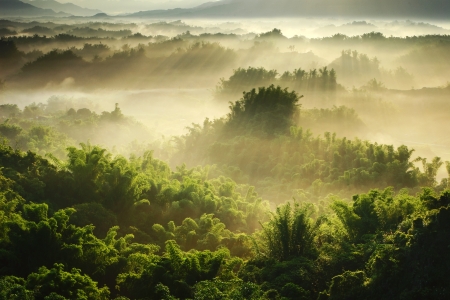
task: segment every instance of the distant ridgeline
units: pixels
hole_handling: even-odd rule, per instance
[[[370,1],[360,0],[318,0],[314,1],[302,0],[221,0],[223,1],[208,2],[204,4],[193,8],[183,9],[156,10],[152,11],[143,11],[128,15],[128,17],[153,18],[210,18],[214,17],[219,18],[260,18],[283,17],[342,17],[365,18],[369,17],[376,18],[427,18],[446,19],[450,11],[450,3],[445,0],[397,0],[393,1],[387,0]]]
[[[18,0],[0,0],[0,16],[4,18],[5,17],[16,17],[21,16],[25,17],[50,16],[69,16],[69,14],[56,12],[51,9],[45,9],[34,6],[28,3],[23,2]]]
[[[72,15],[81,16],[93,16],[101,12],[100,10],[88,9],[80,7],[71,3],[60,3],[54,0],[25,0],[21,1],[17,0],[0,0],[0,17],[5,17],[68,17]]]
[[[450,4],[445,0],[398,0],[394,1],[384,0],[373,1],[355,0],[318,0],[314,1],[302,0],[223,0],[221,1],[207,2],[194,8],[142,11],[117,16],[121,18],[184,19],[191,18],[260,18],[283,17],[326,17],[383,18],[408,18],[445,19],[450,11]],[[0,15],[11,17],[36,17],[40,16],[55,17],[81,16],[110,17],[98,10],[82,8],[71,3],[62,3],[52,0],[0,0]]]

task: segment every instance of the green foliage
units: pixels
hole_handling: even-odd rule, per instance
[[[212,120],[206,119],[202,125],[194,124],[186,135],[175,139],[174,144],[175,152],[171,160],[171,166],[186,163],[191,166],[204,165],[211,165],[208,171],[211,176],[227,175],[240,183],[248,183],[256,187],[263,197],[279,203],[293,197],[314,202],[320,201],[330,193],[337,193],[349,197],[356,193],[360,193],[372,188],[385,188],[392,185],[395,189],[408,188],[417,189],[421,186],[438,186],[436,179],[437,173],[443,162],[437,156],[430,164],[423,160],[424,168],[418,168],[413,157],[413,150],[403,145],[395,148],[391,145],[380,144],[362,140],[342,138],[328,131],[318,136],[309,129],[295,126],[299,124],[320,133],[327,129],[338,129],[351,135],[355,134],[355,126],[362,130],[365,126],[354,110],[342,106],[329,109],[299,109],[297,93],[278,87],[270,86],[244,93],[242,100],[230,104],[230,111],[226,118]],[[446,187],[447,183],[439,184],[440,191]]]
[[[13,41],[4,39],[2,39],[4,38],[0,39],[0,56],[2,60],[6,59],[10,59],[21,55],[16,45]]]
[[[0,134],[10,140],[14,140],[21,132],[22,130],[23,129],[18,126],[14,125],[11,125],[6,122],[2,124],[0,124]]]
[[[278,74],[276,70],[267,70],[263,68],[258,68],[250,67],[246,69],[239,68],[235,70],[228,80],[221,79],[216,91],[218,95],[222,94],[233,95],[238,95],[245,91],[264,86],[268,86],[276,82],[276,78]]]
[[[34,292],[36,299],[59,299],[56,297],[65,297],[63,299],[69,298],[70,299],[76,298],[86,300],[90,299],[94,300],[101,299],[109,299],[109,291],[107,287],[101,288],[99,289],[94,281],[86,275],[82,275],[79,269],[73,269],[69,272],[64,271],[64,268],[62,264],[55,264],[52,269],[48,269],[45,267],[39,268],[38,272],[30,274],[27,278],[25,285],[28,289]]]
[[[75,107],[80,105],[69,99],[51,97],[46,104],[35,103],[25,106],[22,111],[15,105],[4,104],[0,108],[0,116],[6,119],[0,126],[0,137],[4,138],[11,147],[24,151],[30,150],[43,156],[49,153],[60,159],[64,159],[66,155],[66,147],[90,140],[93,143],[111,147],[124,151],[128,144],[145,136],[147,138],[151,135],[150,131],[132,118],[124,116],[117,104],[112,112],[105,111],[99,114],[86,107],[76,109],[66,107]],[[109,138],[113,133],[117,140],[113,141]]]
[[[192,129],[190,133],[181,140],[179,150],[174,156],[173,162],[188,161],[193,165],[204,164],[214,164],[221,167],[211,169],[209,173],[232,176],[241,182],[248,182],[256,187],[264,197],[280,202],[304,191],[310,193],[312,197],[324,196],[333,191],[341,191],[350,196],[353,193],[375,187],[384,188],[388,186],[413,188],[418,186],[424,175],[413,163],[412,156],[413,151],[404,146],[400,146],[396,150],[393,146],[374,143],[357,139],[338,138],[333,134],[326,132],[323,137],[315,136],[308,130],[292,126],[289,132],[285,132],[287,125],[294,123],[296,113],[289,104],[278,114],[266,111],[254,103],[259,113],[248,112],[246,102],[241,100],[232,106],[232,111],[229,115],[229,120],[206,121],[202,127]],[[255,93],[249,95],[249,99],[257,98]],[[435,173],[430,173],[430,180]],[[262,115],[268,115],[263,120]]]
[[[282,33],[280,29],[275,28],[271,31],[260,34],[258,38],[261,39],[280,39],[286,38]]]
[[[89,203],[85,203],[74,205],[75,212],[71,215],[70,222],[75,225],[79,227],[83,227],[91,224],[95,226],[94,233],[97,236],[105,236],[110,228],[117,225],[117,218],[115,214],[109,210],[99,203],[93,202]]]
[[[340,275],[333,277],[331,283],[329,291],[330,295],[329,299],[362,299],[363,295],[365,275],[363,271],[350,272],[352,271],[347,271]]]
[[[341,57],[332,62],[330,66],[334,68],[339,75],[342,80],[349,85],[361,85],[367,82],[372,79],[379,79],[381,75],[380,68],[379,69],[380,62],[376,57],[370,58],[365,54],[359,53],[355,50],[343,50],[341,53]]]
[[[30,291],[25,288],[25,281],[24,279],[12,276],[8,276],[0,278],[0,300],[8,300],[10,299],[17,300],[21,299],[26,300],[34,300],[34,292]]]
[[[315,254],[314,235],[315,228],[310,219],[311,211],[311,207],[301,207],[296,201],[292,208],[290,202],[276,209],[276,213],[273,214],[271,220],[263,228],[263,235],[267,253],[267,257],[280,261],[288,260],[297,257],[308,257]]]
[[[275,85],[279,85],[285,88],[305,92],[309,94],[325,92],[334,92],[338,89],[338,85],[336,81],[336,73],[334,69],[330,70],[326,67],[319,69],[314,69],[307,71],[300,68],[293,71],[294,72],[286,71],[280,77],[276,70],[267,70],[261,67],[259,68],[250,67],[246,69],[241,68],[235,69],[233,74],[226,80],[222,78],[216,88],[216,97],[223,98],[235,97],[244,92],[261,87]]]
[[[300,68],[295,70],[291,73],[292,72],[287,71],[282,74],[280,78],[280,84],[284,85],[296,90],[313,92],[317,91],[324,92],[335,92],[338,87],[336,75],[336,71],[334,69],[328,70],[327,66],[318,70],[314,69],[309,71],[304,70]]]
[[[428,187],[415,197],[404,190],[397,193],[391,188],[355,195],[351,203],[331,196],[331,210],[323,209],[319,216],[316,206],[296,203],[281,205],[265,224],[263,216],[268,207],[263,205],[253,188],[245,188],[224,177],[209,179],[205,169],[180,167],[173,173],[165,163],[153,158],[151,153],[129,160],[111,155],[100,147],[84,145],[80,148],[70,148],[68,161],[58,168],[39,156],[21,153],[3,145],[1,158],[0,195],[0,273],[1,297],[8,299],[106,299],[119,297],[133,299],[278,299],[341,299],[413,298],[444,297],[449,295],[446,273],[448,266],[449,191],[438,193]],[[252,237],[250,225],[253,218],[264,223],[263,229]],[[59,187],[64,189],[64,198],[75,207],[67,209],[59,199]],[[407,161],[410,151],[400,147],[397,157]],[[411,282],[418,282],[422,289],[411,288]],[[428,260],[429,254],[441,260]],[[96,232],[91,223],[100,227]]]
[[[417,157],[419,158],[416,158],[415,162],[422,162],[423,172],[422,176],[420,178],[421,184],[424,186],[434,186],[437,184],[436,177],[438,171],[441,166],[445,163],[438,157],[433,158],[432,162],[431,163],[427,163],[427,159],[425,158]]]
[[[4,118],[7,118],[12,117],[20,113],[20,110],[16,104],[3,104],[1,105],[0,106],[0,116]]]
[[[32,72],[38,70],[44,66],[48,66],[47,63],[58,64],[66,63],[71,62],[77,62],[82,59],[76,56],[73,52],[69,50],[62,52],[56,51],[58,50],[54,50],[37,59],[36,62],[25,64],[21,71],[28,72]],[[55,67],[52,64],[51,67]]]
[[[363,133],[366,126],[359,115],[357,114],[355,110],[346,106],[334,106],[331,108],[325,108],[301,109],[298,117],[297,126],[304,128],[310,129],[313,134],[323,134],[325,138],[332,138],[331,132],[335,132],[332,135],[336,135],[337,131],[342,136],[353,137]]]
[[[199,166],[190,168],[182,164],[172,170],[167,163],[155,158],[152,151],[128,159],[87,143],[65,150],[66,160],[49,153],[44,158],[31,151],[25,153],[7,146],[7,141],[0,145],[0,299],[370,299],[447,299],[450,295],[448,273],[450,262],[448,251],[450,236],[450,193],[446,180],[438,184],[436,177],[444,163],[439,157],[428,162],[425,158],[412,159],[413,151],[404,146],[398,147],[342,138],[327,132],[322,137],[296,126],[300,122],[311,123],[348,118],[351,125],[360,121],[353,110],[343,107],[299,111],[297,93],[271,85],[245,94],[241,100],[231,104],[228,117],[191,126],[188,134],[175,140],[178,152],[173,159]],[[117,105],[113,111],[99,115],[86,108],[60,112],[59,103],[50,101],[48,105],[31,104],[22,111],[13,106],[0,106],[0,114],[9,120],[0,125],[0,133],[10,141],[28,138],[36,144],[48,143],[35,148],[45,152],[56,139],[45,116],[72,124],[130,124]],[[256,191],[282,203],[293,193],[299,201],[282,205],[270,213],[270,204],[262,199]],[[197,45],[186,51],[200,55],[204,45]],[[422,162],[421,168],[415,166],[414,162]],[[41,117],[44,124],[35,124]]]
[[[166,164],[153,158],[150,152],[143,157],[127,160],[121,157],[114,158],[102,148],[83,144],[81,148],[68,148],[68,162],[59,162],[59,168],[30,152],[26,155],[3,145],[1,160],[5,176],[2,175],[0,183],[4,192],[0,197],[1,219],[0,260],[2,265],[0,276],[19,276],[25,278],[30,274],[38,272],[47,274],[54,263],[64,264],[65,268],[76,268],[102,285],[106,284],[113,295],[118,293],[115,288],[116,282],[121,288],[121,295],[132,297],[151,295],[160,297],[152,292],[161,281],[177,298],[193,294],[193,284],[203,280],[212,280],[220,273],[223,278],[232,278],[240,261],[230,257],[230,252],[217,248],[227,246],[233,255],[250,258],[253,245],[249,236],[226,229],[227,225],[250,232],[253,228],[246,227],[246,219],[259,215],[263,216],[266,208],[251,188],[245,197],[235,191],[237,185],[227,178],[209,180],[200,172],[180,168],[178,173],[172,173]],[[158,247],[130,243],[133,237],[130,233],[136,234],[137,240],[166,245],[167,258],[154,255]],[[141,288],[140,280],[147,282],[149,276],[154,278],[154,284]],[[189,254],[181,250],[173,239],[179,241],[184,250],[199,249]],[[47,291],[54,296],[72,297],[57,291]],[[34,203],[24,200],[21,196],[35,200],[42,203]],[[165,223],[169,221],[167,230],[156,222]],[[179,207],[192,208],[185,212]],[[124,230],[112,226],[120,224]],[[69,204],[75,208],[63,208]],[[68,288],[72,293],[76,288]],[[98,237],[107,235],[103,240]],[[222,221],[214,215],[221,216]],[[230,260],[226,265],[221,263]]]
[[[289,92],[285,89],[271,85],[267,88],[259,88],[258,92],[254,89],[248,93],[244,93],[243,98],[230,106],[231,111],[228,115],[228,121],[224,129],[230,131],[234,134],[241,135],[250,134],[263,137],[266,135],[272,136],[276,134],[281,134],[286,133],[291,125],[293,125],[292,120],[297,108],[299,97],[295,91]]]
[[[240,280],[234,279],[235,280],[224,281],[220,280],[208,281],[202,281],[195,285],[195,290],[194,299],[202,300],[225,299],[237,299],[241,300],[248,299],[261,299],[262,295],[260,288],[256,285],[251,283],[244,282]]]

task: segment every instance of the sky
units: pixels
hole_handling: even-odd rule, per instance
[[[193,7],[201,4],[206,2],[215,1],[213,0],[57,0],[58,2],[65,3],[70,2],[83,7],[102,10],[107,13],[118,13],[133,12],[160,9],[178,8],[179,7],[184,8]]]

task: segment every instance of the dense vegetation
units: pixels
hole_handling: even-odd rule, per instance
[[[11,148],[6,142],[22,134],[19,125],[3,123],[1,134],[7,139],[0,147],[0,219],[0,273],[1,299],[351,299],[446,299],[450,294],[447,272],[449,266],[448,243],[450,236],[450,194],[448,178],[436,183],[436,172],[444,164],[438,157],[429,162],[421,157],[423,171],[414,165],[411,149],[337,137],[329,132],[317,137],[296,125],[303,118],[298,93],[272,85],[245,93],[240,101],[232,102],[228,116],[190,128],[188,135],[178,138],[178,149],[171,160],[206,165],[190,168],[183,164],[173,169],[147,152],[142,156],[114,156],[105,149],[87,144],[66,149],[66,158],[61,160],[50,154],[48,158]],[[27,114],[40,112],[37,105],[20,110],[15,105],[3,105],[0,113],[13,119]],[[344,107],[331,110],[310,110],[309,123],[323,115],[338,116],[353,113]],[[116,122],[126,119],[117,108],[100,116],[90,113],[91,122],[101,122],[106,118]],[[295,190],[296,200],[282,204],[272,213],[269,204],[255,192],[260,190],[264,198],[283,202]],[[89,111],[69,109],[62,118],[84,116]],[[341,190],[353,195],[350,199],[329,193]]]
[[[256,68],[250,67],[247,69],[238,68],[228,80],[222,78],[216,89],[217,98],[235,98],[244,91],[263,86],[268,86],[272,84],[276,84],[296,90],[308,92],[311,97],[317,94],[324,94],[333,97],[338,87],[336,80],[336,73],[333,69],[328,71],[327,67],[317,70],[315,69],[307,71],[300,69],[296,69],[292,72],[286,70],[280,77],[276,70],[267,70],[264,68]],[[343,89],[341,85],[339,89]]]
[[[326,195],[331,192],[341,191],[346,195],[375,187],[413,188],[435,184],[434,179],[442,163],[438,157],[432,162],[425,162],[422,171],[413,164],[413,151],[402,145],[396,149],[392,146],[368,142],[357,139],[351,140],[326,132],[322,136],[314,136],[309,129],[296,126],[298,123],[308,125],[314,122],[323,123],[320,114],[325,114],[327,120],[333,124],[345,123],[345,119],[353,125],[358,124],[358,120],[352,111],[344,107],[327,110],[309,110],[303,115],[298,103],[300,97],[295,93],[272,86],[243,94],[243,98],[230,106],[231,111],[226,118],[211,121],[207,120],[201,125],[194,125],[186,135],[178,139],[178,151],[172,159],[175,165],[185,162],[193,166],[205,164],[218,165],[217,172],[234,178],[239,182],[248,182],[253,185],[266,197],[277,202],[294,197],[305,197],[309,199]]]
[[[0,20],[0,299],[118,299],[196,299],[200,300],[239,299],[330,299],[450,299],[450,164],[443,155],[450,144],[447,133],[450,89],[448,82],[450,56],[448,35],[389,37],[377,32],[354,35],[335,34],[325,38],[287,37],[278,29],[257,34],[240,29],[207,28],[189,25],[180,21],[148,24],[91,22],[81,20],[68,24]],[[181,135],[156,137],[161,133],[142,124],[169,127],[190,123],[197,109],[199,117]],[[203,111],[202,89],[210,96],[211,111]],[[340,25],[341,30],[371,25],[363,21]],[[417,29],[428,29],[427,24],[409,22]],[[129,117],[130,106],[138,113]]]
[[[109,148],[116,147],[116,150],[124,150],[127,144],[139,139],[152,140],[152,134],[146,127],[129,117],[124,116],[117,104],[114,110],[110,112],[104,111],[100,114],[95,113],[93,103],[76,103],[68,99],[52,97],[45,104],[35,103],[25,106],[22,111],[16,104],[0,104],[0,134],[7,139],[7,143],[15,149],[25,151],[29,150],[41,155],[50,153],[58,158],[66,158],[66,148],[71,145],[77,145],[82,142],[89,141],[95,144],[101,144]],[[121,141],[120,145],[111,140],[111,136]],[[88,105],[92,108],[83,107],[76,108],[83,104]]]
[[[340,75],[338,84],[348,87],[364,85],[368,80],[375,78],[388,84],[388,88],[409,89],[414,86],[426,86],[436,82],[445,83],[442,79],[448,77],[448,53],[449,37],[445,35],[429,35],[405,37],[387,37],[378,32],[352,36],[338,34],[328,37],[311,39],[295,36],[287,39],[278,28],[262,34],[204,33],[204,29],[178,22],[149,24],[145,30],[153,35],[145,35],[139,32],[139,24],[113,24],[94,22],[74,25],[32,22],[33,24],[0,20],[0,29],[4,29],[0,42],[0,79],[8,81],[11,88],[25,85],[36,88],[50,82],[59,83],[69,77],[75,79],[76,86],[87,88],[97,88],[112,84],[117,88],[179,87],[182,82],[184,87],[209,87],[222,77],[229,76],[232,69],[238,70],[228,83],[222,87],[234,96],[244,90],[233,81],[253,75],[251,88],[277,83],[272,80],[277,74],[272,70],[280,70],[280,84],[294,89],[305,88],[309,90],[334,91],[341,86],[336,84],[336,73]],[[196,74],[197,81],[191,80],[190,74]],[[120,80],[128,75],[133,80]],[[17,34],[8,34],[13,28]],[[254,68],[242,68],[242,66],[257,66]],[[261,68],[270,70],[264,74]],[[47,72],[39,71],[43,66]]]

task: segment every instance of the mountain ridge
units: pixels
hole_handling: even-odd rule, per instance
[[[0,16],[5,17],[27,17],[50,16],[58,16],[62,17],[69,16],[69,14],[56,12],[50,9],[45,9],[39,8],[27,3],[22,2],[18,0],[0,0]]]
[[[20,1],[29,4],[39,8],[46,9],[51,9],[56,12],[62,12],[70,14],[76,16],[93,16],[102,12],[101,10],[84,8],[69,2],[70,3],[61,3],[57,1],[53,0],[22,0]]]
[[[376,1],[364,0],[289,0],[224,0],[215,2],[207,2],[201,5],[191,8],[183,9],[179,8],[164,10],[157,10],[141,11],[136,13],[128,14],[128,17],[166,18],[177,17],[187,18],[191,17],[196,18],[220,17],[227,18],[247,18],[270,17],[387,17],[407,17],[430,18],[447,18],[450,14],[450,1],[442,0],[380,0]]]

